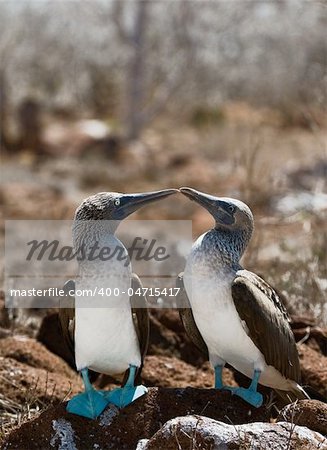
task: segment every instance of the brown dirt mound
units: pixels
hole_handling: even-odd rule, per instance
[[[9,435],[4,446],[5,449],[31,450],[35,449],[52,450],[61,444],[61,448],[89,449],[93,448],[110,449],[132,449],[136,447],[138,441],[143,438],[149,438],[162,427],[164,423],[177,416],[192,414],[200,414],[227,423],[237,424],[269,420],[269,410],[264,406],[257,409],[251,407],[237,397],[232,397],[229,392],[221,392],[211,389],[196,389],[192,388],[182,389],[150,388],[148,394],[122,410],[118,413],[117,408],[109,408],[96,420],[90,420],[65,412],[65,403],[46,411],[32,421],[24,424]],[[62,446],[70,442],[71,447],[64,446]]]
[[[70,352],[64,340],[60,325],[59,319],[58,312],[48,313],[43,319],[39,331],[37,335],[37,340],[42,343],[45,347],[53,353],[59,356],[67,362],[71,367],[75,368],[75,364]]]
[[[291,315],[291,325],[295,338],[297,342],[303,339],[305,343],[319,352],[321,352],[325,356],[327,356],[327,329],[321,328],[316,325],[315,319],[309,316],[301,316]]]
[[[63,360],[50,352],[41,344],[33,339],[22,336],[16,336],[14,337],[10,337],[0,340],[0,356],[13,359],[19,362],[35,368],[43,369],[49,372],[55,373],[59,373],[63,376],[70,378],[74,377],[74,373]]]
[[[174,387],[205,387],[209,388],[213,386],[214,382],[214,375],[209,363],[205,363],[201,368],[197,368],[174,357],[154,356],[146,356],[144,367],[142,373],[142,378],[147,386]],[[225,369],[223,375],[224,384],[232,386],[237,386],[230,370]]]
[[[78,393],[83,386],[78,376],[74,371],[70,369],[64,361],[50,352],[41,344],[35,340],[24,336],[16,336],[14,337],[8,337],[0,340],[0,396],[3,401],[0,406],[3,412],[24,411],[30,408],[43,408],[49,406],[50,403],[55,403],[61,401],[73,393]]]
[[[297,425],[305,426],[312,430],[316,431],[327,436],[327,404],[321,402],[316,400],[301,400],[297,402],[286,406],[280,413],[276,421],[285,421],[291,422]]]
[[[315,389],[322,395],[327,398],[327,357],[306,345],[302,344],[298,348],[300,359],[301,368],[302,384],[304,385],[308,385]]]
[[[150,336],[148,354],[151,355],[174,356],[183,360],[186,362],[195,366],[200,366],[205,360],[204,356],[201,353],[192,343],[186,334],[179,316],[179,312],[176,310],[164,309],[166,310],[152,310],[150,316]]]
[[[29,366],[11,358],[0,357],[0,377],[1,381],[0,388],[0,396],[23,405],[29,404],[31,406],[47,406],[50,402],[63,400],[71,391],[76,393],[82,388],[77,377],[71,378],[71,382],[66,376],[59,373],[50,373],[44,369],[37,368]]]

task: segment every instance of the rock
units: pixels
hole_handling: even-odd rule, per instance
[[[291,317],[291,321],[290,324],[293,331],[299,329],[305,328],[309,326],[310,327],[314,327],[316,324],[316,320],[311,316],[306,315],[306,316],[291,314],[290,319]]]
[[[212,374],[203,372],[188,364],[174,357],[158,356],[146,356],[144,367],[142,373],[142,378],[146,386],[150,386],[175,387],[177,388],[189,386],[198,387],[213,387],[213,378]]]
[[[209,363],[204,364],[201,368],[197,368],[174,357],[160,356],[148,356],[147,355],[142,373],[142,378],[146,386],[175,387],[188,387],[186,386],[202,388],[205,387],[209,388],[214,386],[214,378],[213,371],[210,367]],[[226,385],[237,386],[230,370],[225,369],[223,373],[223,380]]]
[[[0,340],[0,356],[13,359],[34,368],[43,369],[51,373],[58,373],[69,378],[75,377],[75,373],[71,370],[63,360],[47,350],[44,346],[35,340],[24,336],[17,336],[13,337],[10,337]]]
[[[187,363],[196,366],[201,366],[205,361],[204,355],[195,347],[186,334],[179,316],[179,312],[176,310],[170,309],[156,310],[152,310],[150,316],[150,344],[148,352],[149,355],[154,355],[175,356],[181,359]]]
[[[302,385],[308,385],[317,390],[322,396],[327,397],[327,357],[318,352],[306,345],[302,344],[303,345],[298,346],[298,350],[300,359],[302,381]]]
[[[42,321],[39,331],[37,335],[37,340],[43,344],[48,349],[53,353],[59,356],[63,359],[73,368],[75,368],[75,363],[70,351],[63,337],[59,321],[59,317],[57,312],[53,312],[45,316]]]
[[[281,422],[277,424],[272,424],[259,422],[239,425],[232,424],[228,424],[205,417],[191,415],[193,416],[178,417],[167,422],[150,440],[141,442],[137,449],[148,450],[163,449],[168,450],[196,448],[203,449],[242,449],[260,450],[266,448],[273,450],[287,449],[302,450],[327,448],[327,443],[324,436],[305,427],[295,426],[287,422]]]
[[[316,321],[313,317],[309,316],[303,316],[291,315],[291,325],[295,338],[296,342],[303,340],[305,343],[319,352],[320,352],[325,356],[327,356],[327,329],[317,326]]]
[[[150,316],[150,340],[149,338],[150,345],[148,350],[148,354],[167,355],[173,355],[178,356],[178,348],[180,345],[180,339],[175,332],[166,327],[152,314]]]
[[[304,426],[310,429],[318,432],[322,434],[327,435],[327,404],[316,400],[300,400],[300,401],[290,404],[286,406],[280,411],[277,421],[286,421],[291,422],[297,425]]]
[[[152,316],[156,317],[163,326],[179,334],[184,333],[184,328],[177,309],[168,309],[164,308],[166,309],[155,309],[151,311]]]
[[[0,377],[1,381],[0,388],[0,397],[20,404],[22,409],[26,407],[38,406],[44,407],[53,402],[58,402],[64,400],[67,396],[80,391],[81,387],[80,381],[75,375],[75,379],[66,377],[67,376],[57,372],[48,372],[47,370],[29,366],[11,358],[0,357]]]
[[[73,450],[77,450],[75,443],[75,437],[74,432],[69,422],[63,419],[53,420],[53,428],[55,432],[51,439],[50,444],[52,447],[56,447],[60,449]]]
[[[62,359],[51,353],[41,344],[34,339],[23,336],[16,336],[14,337],[8,337],[0,340],[0,396],[8,401],[20,404],[21,408],[33,406],[44,407],[50,403],[64,400],[66,396],[71,394],[71,392],[76,393],[81,389],[81,382],[78,376]]]
[[[190,414],[204,414],[209,417],[218,420],[236,424],[269,420],[269,412],[265,406],[257,409],[250,406],[237,397],[232,397],[230,393],[208,389],[196,389],[192,388],[182,389],[150,388],[147,394],[119,412],[115,407],[107,408],[97,420],[90,420],[66,412],[65,403],[47,409],[37,418],[22,425],[19,429],[12,431],[5,441],[4,449],[31,450],[37,449],[50,450],[69,447],[60,447],[60,442],[71,442],[71,449],[75,445],[76,449],[91,449],[95,448],[108,449],[134,449],[140,439],[149,439],[161,428],[163,424],[177,416],[182,416]]]

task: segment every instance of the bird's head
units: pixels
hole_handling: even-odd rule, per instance
[[[144,206],[178,192],[176,189],[166,189],[164,190],[143,193],[127,194],[112,192],[104,192],[96,194],[85,199],[76,210],[73,225],[73,238],[75,247],[77,247],[86,240],[90,241],[95,239],[99,239],[99,235],[103,236],[108,234],[114,234],[120,222],[134,212]]]
[[[96,194],[85,199],[77,209],[75,215],[75,220],[104,220],[121,221],[137,210],[144,206],[178,192],[176,189],[166,189],[164,190],[143,193],[129,194],[125,194],[114,192],[104,192]]]
[[[204,193],[188,187],[180,187],[180,192],[191,200],[196,202],[207,210],[211,214],[215,221],[215,229],[224,233],[224,235],[229,234],[231,239],[235,242],[239,238],[240,252],[242,254],[251,238],[254,227],[254,221],[252,213],[249,207],[241,201],[236,199],[223,197],[216,197],[212,195]]]

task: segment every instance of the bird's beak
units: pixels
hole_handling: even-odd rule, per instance
[[[219,201],[219,199],[209,194],[204,193],[196,190],[192,188],[184,187],[183,187],[179,189],[180,192],[191,200],[196,202],[206,209],[211,213],[215,210],[217,209],[217,201]]]
[[[232,214],[226,211],[226,202],[222,199],[196,190],[192,188],[183,187],[178,190],[190,199],[196,202],[203,207],[212,215],[216,222],[226,226],[232,225],[235,220]]]
[[[137,210],[146,205],[153,202],[167,197],[178,192],[178,189],[166,189],[162,190],[144,193],[128,194],[124,194],[120,199],[120,206],[115,210],[114,215],[115,220],[122,220],[124,219]]]

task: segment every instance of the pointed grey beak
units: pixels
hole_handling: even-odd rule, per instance
[[[191,200],[196,202],[203,207],[214,217],[215,221],[224,225],[232,225],[234,222],[234,218],[232,213],[226,209],[227,204],[224,200],[214,196],[196,190],[192,188],[184,187],[179,189],[180,192]]]
[[[178,189],[166,189],[162,190],[144,193],[128,194],[124,194],[120,199],[120,206],[116,210],[113,215],[113,220],[123,220],[131,214],[142,207],[147,205],[155,201],[160,200],[178,192]]]
[[[217,204],[217,200],[219,200],[218,198],[211,195],[196,190],[192,188],[187,187],[183,187],[179,189],[180,192],[191,200],[196,202],[206,209],[211,213],[212,213],[212,209],[216,209],[218,205]]]

